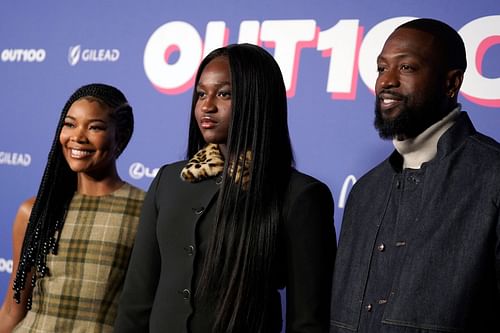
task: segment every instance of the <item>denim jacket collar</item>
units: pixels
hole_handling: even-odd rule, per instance
[[[436,161],[442,160],[462,145],[467,137],[477,132],[472,123],[466,111],[461,111],[456,120],[455,124],[446,131],[438,141],[436,157],[430,161],[423,164],[422,168],[427,164],[432,164]],[[389,163],[395,172],[401,172],[403,165],[403,157],[395,149],[389,158]]]

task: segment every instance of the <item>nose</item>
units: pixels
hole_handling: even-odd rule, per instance
[[[72,132],[70,138],[72,141],[80,143],[87,143],[88,141],[85,130],[80,127],[75,127]]]
[[[213,97],[209,95],[208,94],[204,100],[203,99],[201,110],[206,113],[215,112],[217,108]]]
[[[385,89],[399,86],[399,76],[397,71],[389,69],[385,71],[380,73],[377,79],[376,84],[379,88]]]

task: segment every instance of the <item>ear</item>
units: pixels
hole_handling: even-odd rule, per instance
[[[458,69],[455,69],[448,71],[447,76],[446,86],[447,88],[447,94],[449,98],[454,98],[457,96],[463,81],[463,76],[464,74],[462,70]]]

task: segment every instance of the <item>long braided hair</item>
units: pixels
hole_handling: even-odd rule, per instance
[[[116,122],[117,129],[118,155],[125,149],[133,133],[134,121],[132,109],[123,93],[115,87],[99,83],[84,85],[78,89],[70,96],[63,109],[58,122],[55,135],[52,143],[47,162],[30,216],[22,247],[19,264],[13,286],[15,301],[20,304],[21,293],[25,288],[27,275],[32,272],[30,284],[34,287],[37,279],[42,278],[48,273],[46,262],[48,253],[57,254],[59,236],[64,224],[66,212],[70,202],[77,188],[77,174],[71,170],[63,155],[62,149],[59,138],[68,111],[74,102],[84,98],[96,101],[110,110],[111,119]],[[31,294],[27,303],[27,310],[31,309]]]
[[[272,285],[272,268],[277,249],[279,225],[281,221],[281,207],[293,164],[293,156],[288,128],[286,91],[280,69],[273,57],[263,48],[249,44],[234,44],[212,51],[201,63],[196,77],[195,86],[199,81],[201,74],[208,63],[218,57],[227,57],[230,65],[231,81],[231,121],[227,143],[228,152],[223,175],[223,180],[218,198],[215,225],[210,237],[197,288],[197,294],[204,303],[214,307],[215,321],[211,332],[262,332],[265,328],[266,317]],[[189,159],[206,144],[200,131],[194,115],[197,96],[195,89],[193,96],[187,155]],[[244,185],[241,177],[237,180],[229,169],[247,168],[248,164],[249,182]],[[247,152],[251,152],[251,160],[246,162]]]

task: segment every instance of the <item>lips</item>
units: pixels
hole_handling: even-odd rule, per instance
[[[85,150],[77,149],[72,148],[71,150],[70,148],[70,156],[73,158],[79,159],[81,158],[85,158],[94,154],[94,151],[89,150]]]
[[[403,97],[399,94],[398,94],[383,92],[378,95],[378,99],[380,104],[380,109],[385,110],[390,109],[398,105],[403,101]]]
[[[208,117],[203,117],[200,121],[200,127],[204,129],[210,129],[215,127],[217,123],[212,118]]]

